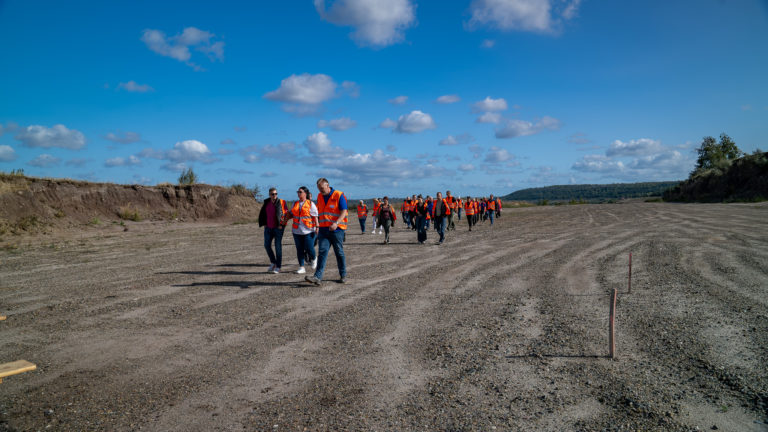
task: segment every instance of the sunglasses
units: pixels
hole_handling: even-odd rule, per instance
[[[270,196],[277,196],[278,195],[277,192],[273,192],[275,193],[270,193]]]

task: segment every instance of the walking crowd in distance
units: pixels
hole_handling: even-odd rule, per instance
[[[338,282],[343,284],[347,282],[346,264],[343,246],[348,226],[349,211],[346,196],[342,191],[332,188],[326,178],[319,178],[316,184],[319,192],[314,203],[309,189],[303,185],[296,191],[297,197],[290,209],[285,200],[279,198],[277,188],[269,188],[269,198],[264,200],[259,216],[259,227],[264,226],[264,246],[270,261],[269,273],[280,273],[282,265],[282,238],[286,227],[290,220],[299,267],[296,274],[307,274],[306,266],[310,265],[314,273],[305,275],[305,281],[320,286],[324,274],[329,252],[333,249],[340,277]],[[443,245],[447,231],[455,230],[463,215],[470,232],[479,223],[489,221],[492,227],[495,218],[501,217],[502,204],[500,199],[491,195],[487,197],[455,197],[447,190],[445,197],[439,191],[434,198],[428,194],[426,198],[419,194],[407,197],[400,206],[400,214],[407,229],[416,231],[418,244],[425,244],[431,223],[438,236],[436,244]],[[363,200],[359,201],[356,212],[362,234],[366,234],[366,222],[370,214],[373,221],[371,234],[384,234],[383,244],[389,244],[391,230],[397,218],[396,210],[386,195],[383,199],[374,198],[371,211]]]

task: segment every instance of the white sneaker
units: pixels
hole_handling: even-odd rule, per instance
[[[280,268],[278,267],[274,267],[274,270],[273,268],[272,273],[277,274],[280,272]]]
[[[317,266],[317,260],[318,262],[317,256],[312,262],[312,269],[315,270]]]
[[[267,271],[270,272],[272,272],[275,268],[275,264],[271,264]]]
[[[303,267],[299,267],[299,269],[295,272],[298,274],[305,274],[306,272],[305,268],[302,266]]]

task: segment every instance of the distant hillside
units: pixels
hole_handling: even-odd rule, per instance
[[[756,153],[736,159],[722,166],[694,172],[689,179],[682,182],[662,196],[666,201],[706,202],[737,201],[762,201],[768,199],[768,153],[764,152],[754,152]]]
[[[503,197],[502,200],[529,201],[547,200],[551,201],[572,200],[579,200],[594,201],[614,199],[659,196],[666,190],[680,183],[675,181],[665,182],[624,183],[606,184],[560,185],[519,190]]]

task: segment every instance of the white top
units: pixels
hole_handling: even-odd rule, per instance
[[[299,223],[297,228],[292,228],[292,234],[304,235],[314,233],[314,230],[307,227],[303,224]],[[310,202],[310,216],[314,218],[318,218],[318,210],[314,202]],[[301,201],[301,205],[304,206],[304,201]]]

